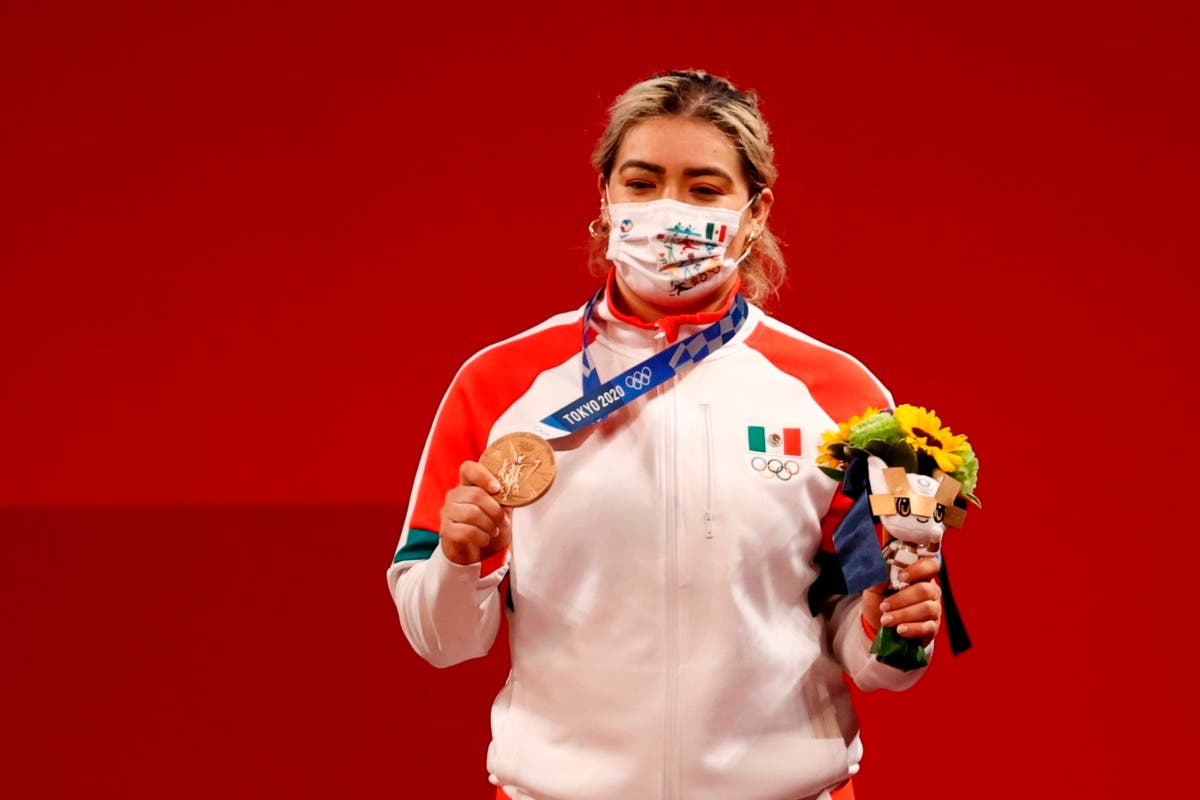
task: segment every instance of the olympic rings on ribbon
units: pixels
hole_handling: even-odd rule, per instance
[[[800,472],[800,465],[795,461],[789,459],[785,461],[777,458],[768,459],[761,456],[756,456],[751,459],[751,467],[763,477],[768,479],[773,477],[783,481],[788,481]]]
[[[626,377],[625,382],[626,386],[635,390],[640,389],[646,386],[650,383],[652,376],[652,371],[647,365],[640,370]]]

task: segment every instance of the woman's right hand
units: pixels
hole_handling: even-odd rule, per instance
[[[443,552],[450,561],[462,565],[477,563],[507,547],[511,540],[511,512],[499,504],[493,495],[500,491],[501,485],[483,465],[474,461],[464,461],[460,466],[460,484],[448,492],[441,513],[440,542]]]

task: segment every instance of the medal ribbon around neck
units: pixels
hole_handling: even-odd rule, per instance
[[[675,377],[681,367],[698,362],[732,339],[748,317],[748,304],[739,291],[730,310],[718,320],[695,334],[641,362],[606,382],[601,382],[597,371],[588,354],[588,332],[594,307],[603,294],[602,288],[587,303],[582,322],[583,341],[582,350],[582,396],[546,417],[534,426],[534,432],[546,439],[559,438],[576,432],[601,421],[620,408]]]

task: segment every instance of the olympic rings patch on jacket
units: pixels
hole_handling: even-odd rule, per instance
[[[790,459],[768,458],[761,456],[751,457],[750,463],[752,468],[765,478],[776,478],[783,481],[789,480],[800,472],[800,466],[798,462]]]

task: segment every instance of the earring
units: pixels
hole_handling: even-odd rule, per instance
[[[602,239],[608,237],[609,227],[609,223],[605,218],[605,201],[601,199],[598,217],[588,224],[588,229],[589,233],[593,239]]]

